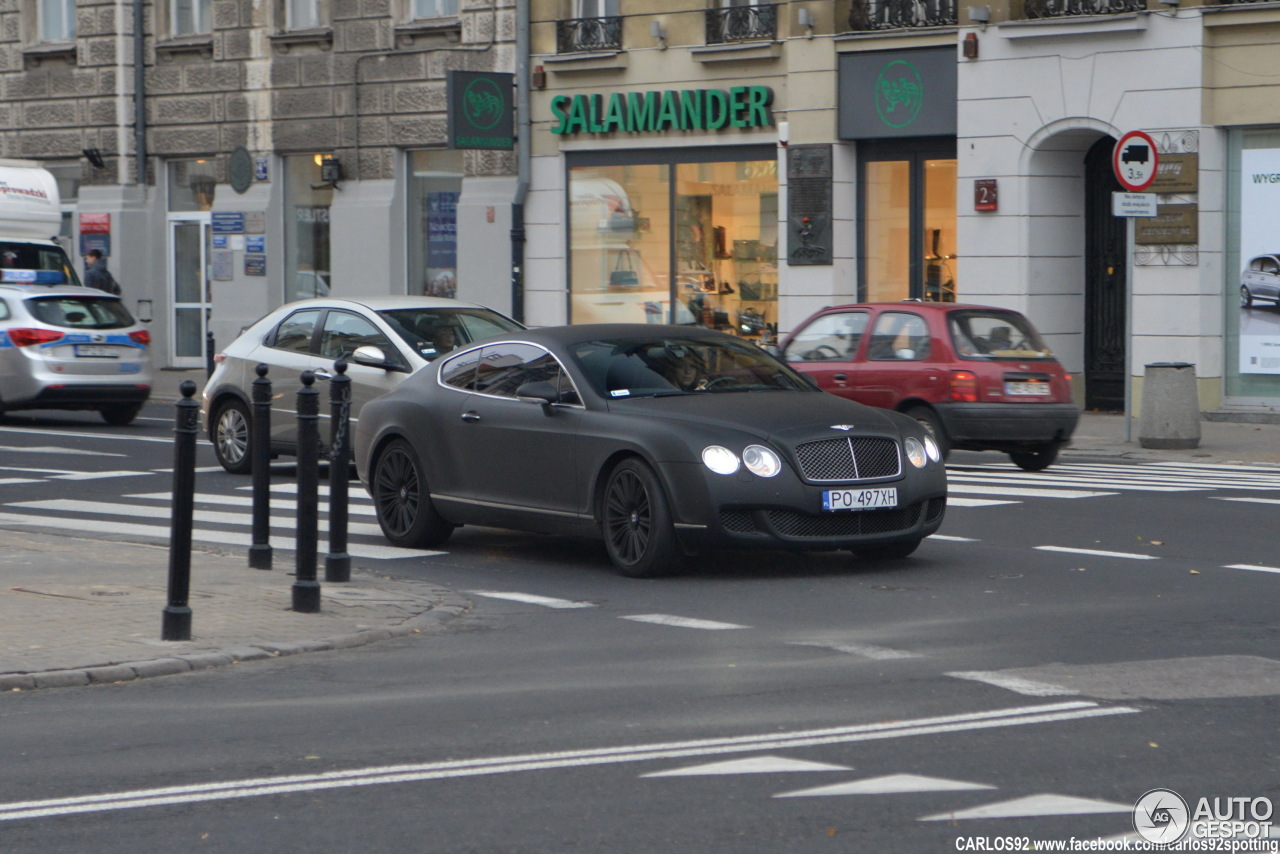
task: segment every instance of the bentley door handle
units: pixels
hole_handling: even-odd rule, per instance
[[[464,421],[473,422],[477,422],[481,420],[481,416],[475,411],[469,411],[462,413],[461,418]]]

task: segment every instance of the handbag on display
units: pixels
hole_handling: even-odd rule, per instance
[[[639,287],[640,283],[636,272],[632,265],[630,251],[619,252],[615,267],[609,276],[609,286],[616,288],[632,288]]]

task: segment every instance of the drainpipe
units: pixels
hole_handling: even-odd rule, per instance
[[[133,25],[135,140],[135,180],[140,187],[146,184],[147,152],[146,148],[145,87],[145,61],[144,0],[133,0]]]
[[[524,323],[524,277],[523,270],[526,238],[524,215],[525,200],[528,193],[531,137],[530,94],[529,90],[530,0],[516,0],[516,100],[517,122],[517,186],[512,208],[511,246],[512,266],[512,318]]]

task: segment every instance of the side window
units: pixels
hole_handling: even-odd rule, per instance
[[[514,398],[518,388],[526,383],[544,381],[561,388],[561,367],[556,359],[544,349],[528,344],[508,343],[485,347],[479,366],[476,391],[486,394]]]
[[[76,36],[76,5],[74,0],[37,0],[37,12],[39,40],[43,42],[72,40]]]
[[[1273,274],[1280,272],[1280,265],[1278,265],[1275,259],[1268,258],[1263,261],[1262,266],[1262,271],[1266,273]]]
[[[211,33],[212,0],[171,0],[169,12],[170,16],[170,31],[173,36],[204,34]]]
[[[454,17],[458,15],[458,0],[410,0],[411,19],[425,19],[447,17]]]
[[[833,361],[849,361],[854,357],[868,322],[868,314],[864,312],[846,312],[835,314],[823,315],[797,333],[788,345],[784,360],[791,362]]]
[[[268,345],[276,348],[303,353],[311,353],[311,343],[314,331],[320,316],[320,310],[306,310],[294,313],[285,319],[277,328],[274,334],[274,340]]]
[[[388,359],[396,359],[398,352],[387,337],[368,320],[358,315],[343,311],[330,310],[326,316],[322,330],[320,348],[320,356],[329,359],[349,359],[358,347],[371,345],[380,348]]]
[[[7,302],[3,300],[0,300],[0,320],[8,320],[11,316],[11,311]]]
[[[443,384],[459,390],[468,391],[475,391],[476,385],[478,364],[483,353],[483,348],[477,348],[449,359],[441,368],[440,380]]]
[[[877,361],[915,361],[927,358],[930,350],[930,338],[927,325],[919,315],[902,312],[886,312],[877,319],[873,330],[868,352],[868,358]]]

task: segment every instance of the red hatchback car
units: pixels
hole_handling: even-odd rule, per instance
[[[780,342],[781,356],[793,367],[812,376],[823,390],[864,404],[901,411],[917,419],[931,431],[945,455],[950,449],[1002,451],[1024,470],[1037,472],[1053,463],[1061,446],[1069,441],[1079,419],[1079,409],[1072,401],[1069,377],[1026,317],[1016,311],[978,305],[908,301],[897,303],[870,303],[827,307],[806,320]]]

